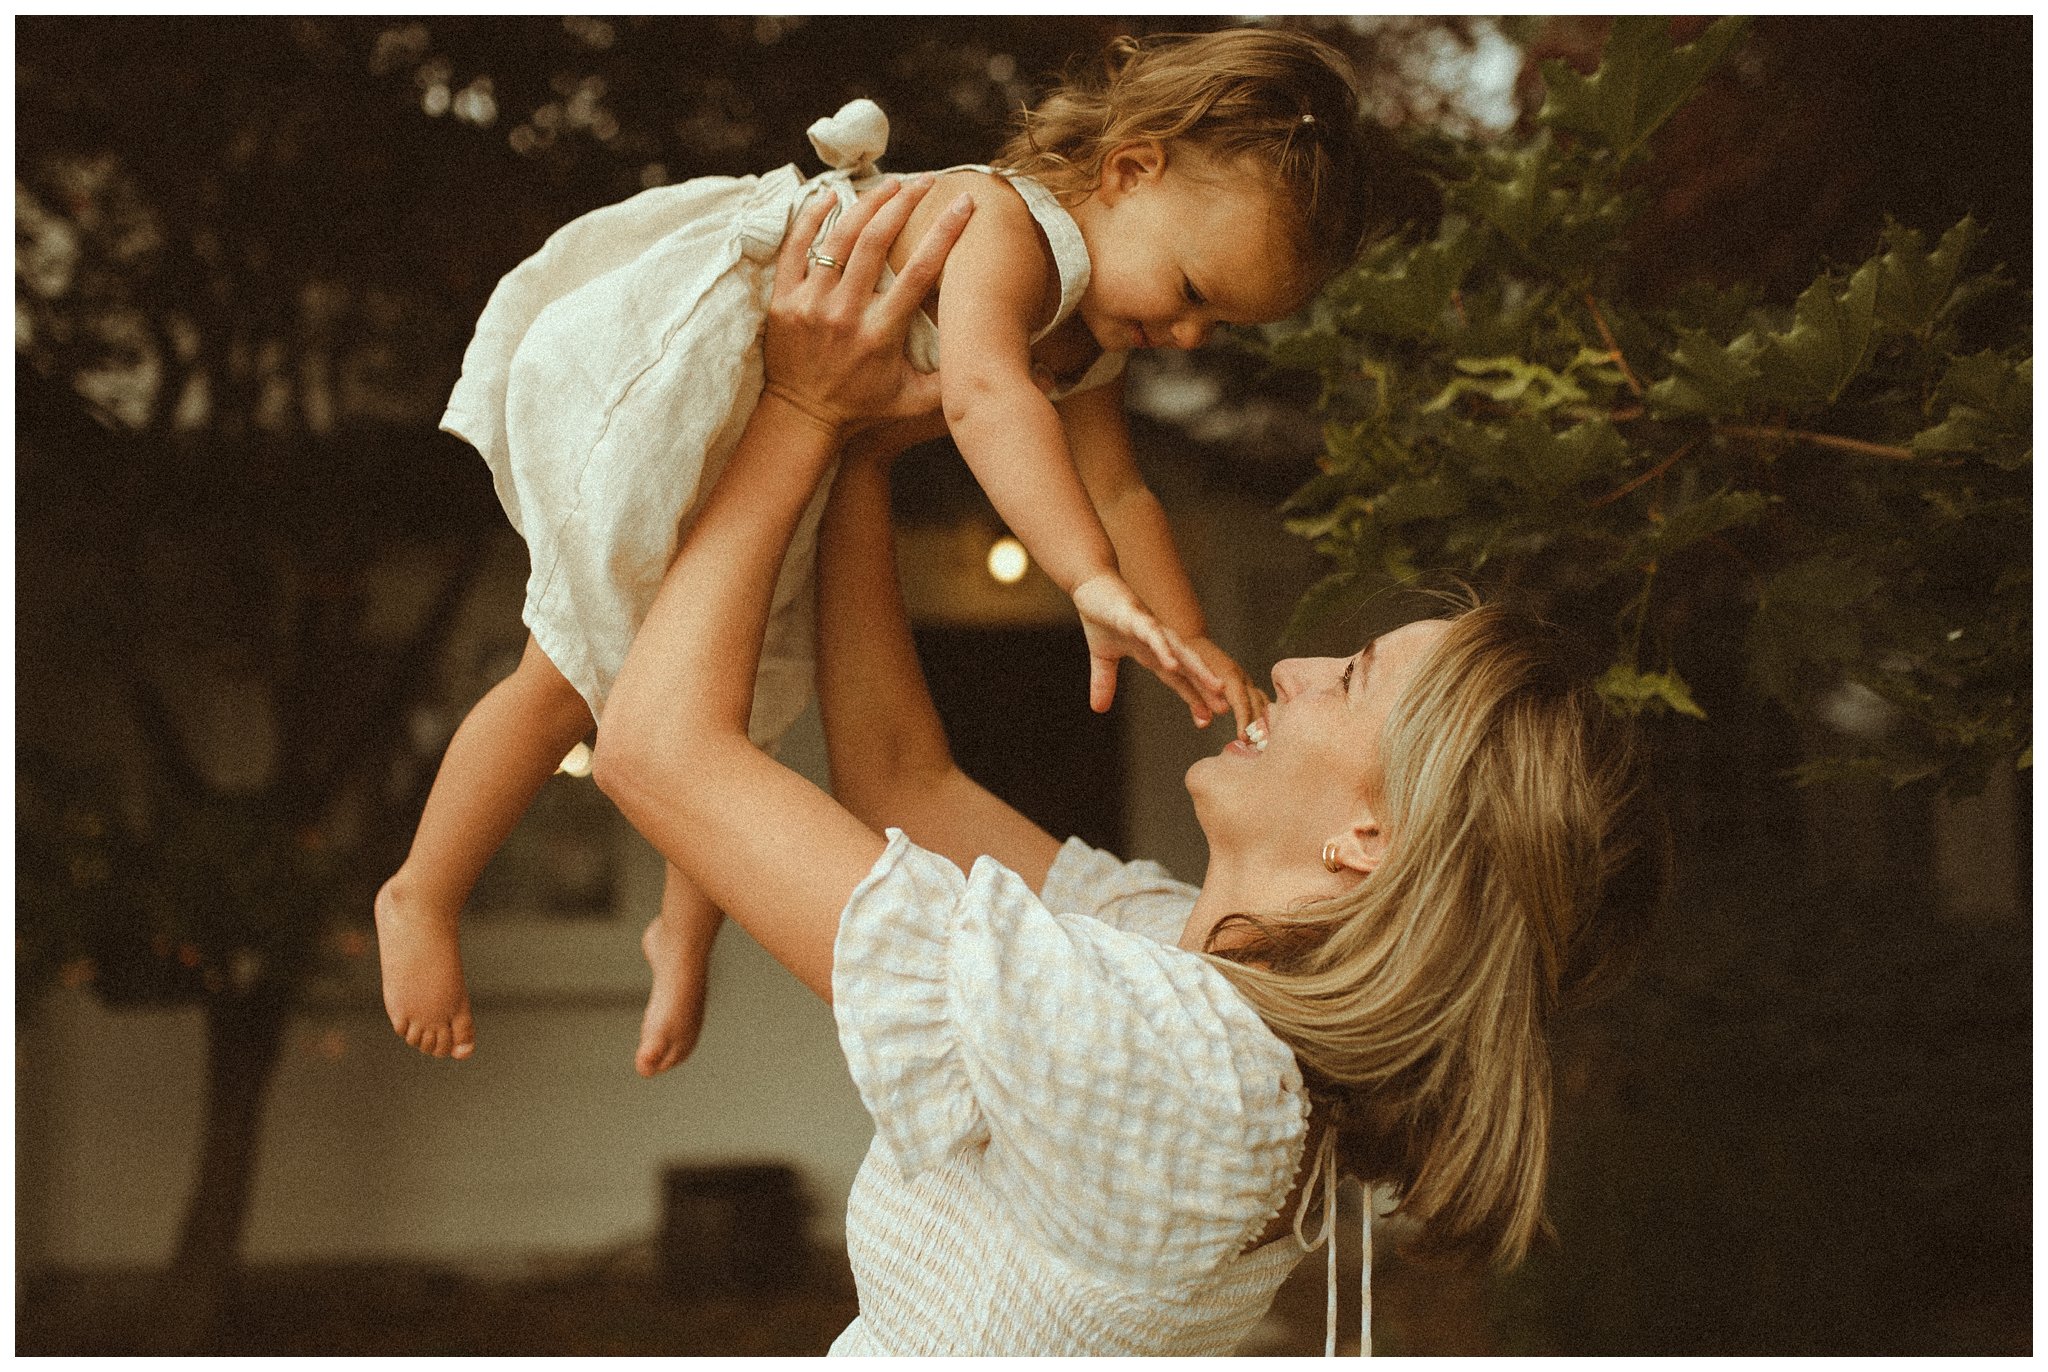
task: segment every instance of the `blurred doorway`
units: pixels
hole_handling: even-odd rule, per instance
[[[1123,711],[1118,706],[1105,716],[1092,713],[1087,704],[1088,656],[1079,625],[986,627],[926,623],[915,628],[915,639],[934,700],[962,770],[1059,839],[1076,836],[1097,847],[1121,854],[1125,839],[1125,771]]]

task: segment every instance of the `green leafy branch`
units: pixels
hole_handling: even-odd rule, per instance
[[[2020,340],[1964,343],[1975,305],[2007,286],[1999,270],[1970,271],[1981,228],[1967,217],[1937,238],[1891,223],[1868,260],[1819,276],[1788,305],[1759,304],[1746,293],[1693,292],[1679,305],[1649,305],[1616,285],[1638,199],[1623,176],[1650,154],[1652,136],[1743,38],[1742,20],[1719,20],[1689,46],[1672,45],[1666,19],[1617,19],[1598,70],[1588,77],[1547,64],[1548,97],[1533,131],[1487,146],[1436,143],[1432,154],[1448,210],[1433,233],[1381,242],[1326,290],[1304,322],[1268,333],[1272,360],[1319,376],[1326,424],[1320,471],[1287,502],[1288,525],[1334,564],[1297,608],[1293,633],[1342,613],[1387,586],[1441,570],[1481,585],[1510,585],[1551,614],[1608,635],[1614,655],[1598,689],[1617,710],[1705,717],[1691,683],[1708,666],[1702,625],[1736,622],[1745,662],[1732,674],[1832,740],[1803,775],[1873,775],[1970,787],[1990,768],[2030,758],[2031,352]]]

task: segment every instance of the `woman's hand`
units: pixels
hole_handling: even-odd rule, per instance
[[[860,199],[813,249],[812,243],[835,201],[828,194],[815,194],[802,208],[785,239],[778,261],[764,339],[766,396],[776,397],[840,440],[868,427],[934,412],[941,403],[938,376],[916,372],[903,348],[911,317],[935,286],[946,256],[972,213],[972,201],[963,194],[939,215],[888,289],[878,294],[875,288],[890,248],[933,181],[926,174],[906,183],[888,182]]]

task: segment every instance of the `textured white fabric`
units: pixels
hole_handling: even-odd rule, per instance
[[[890,127],[885,114],[874,102],[863,98],[848,102],[832,116],[815,121],[807,131],[807,138],[822,162],[831,168],[857,173],[870,168],[886,153]]]
[[[574,220],[498,284],[480,320],[441,426],[475,446],[489,465],[505,511],[528,545],[531,563],[523,617],[539,645],[597,715],[679,544],[698,496],[729,456],[762,389],[760,334],[776,253],[806,183],[790,166],[760,178],[706,178],[650,191]],[[806,595],[823,492],[803,520],[778,579],[754,702],[753,733],[764,741],[778,737],[800,711],[809,691],[811,638]]]
[[[1125,864],[1071,840],[1062,850],[1040,898],[1015,874],[985,858],[968,874],[892,831],[887,849],[842,912],[832,986],[842,1047],[877,1134],[848,1202],[847,1237],[862,1313],[832,1346],[834,1354],[1189,1355],[1229,1353],[1259,1319],[1302,1250],[1290,1235],[1245,1252],[1282,1206],[1300,1167],[1308,1100],[1293,1056],[1212,965],[1174,946],[1194,894],[1150,864]]]
[[[703,178],[643,193],[570,222],[497,285],[480,319],[440,426],[478,448],[509,518],[526,542],[532,562],[523,615],[539,646],[598,714],[695,510],[741,434],[762,389],[760,339],[777,254],[797,206],[819,188],[850,204],[864,184],[838,169],[807,182],[792,165],[760,177]],[[811,585],[816,528],[826,494],[822,487],[798,528],[776,584],[749,729],[758,742],[773,743],[801,711],[812,685]],[[1087,255],[1070,216],[1046,193],[1026,200],[1046,224],[1062,283],[1062,322],[1088,279]],[[847,142],[835,156],[878,156],[887,125],[871,104],[828,133]],[[1085,384],[1103,384],[1121,367],[1120,353],[1091,369]]]

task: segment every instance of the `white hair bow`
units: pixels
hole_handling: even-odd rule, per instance
[[[873,172],[874,166],[886,152],[890,126],[884,112],[871,100],[859,98],[847,103],[831,117],[818,120],[809,127],[807,135],[818,156],[830,167],[849,172],[857,179]]]

